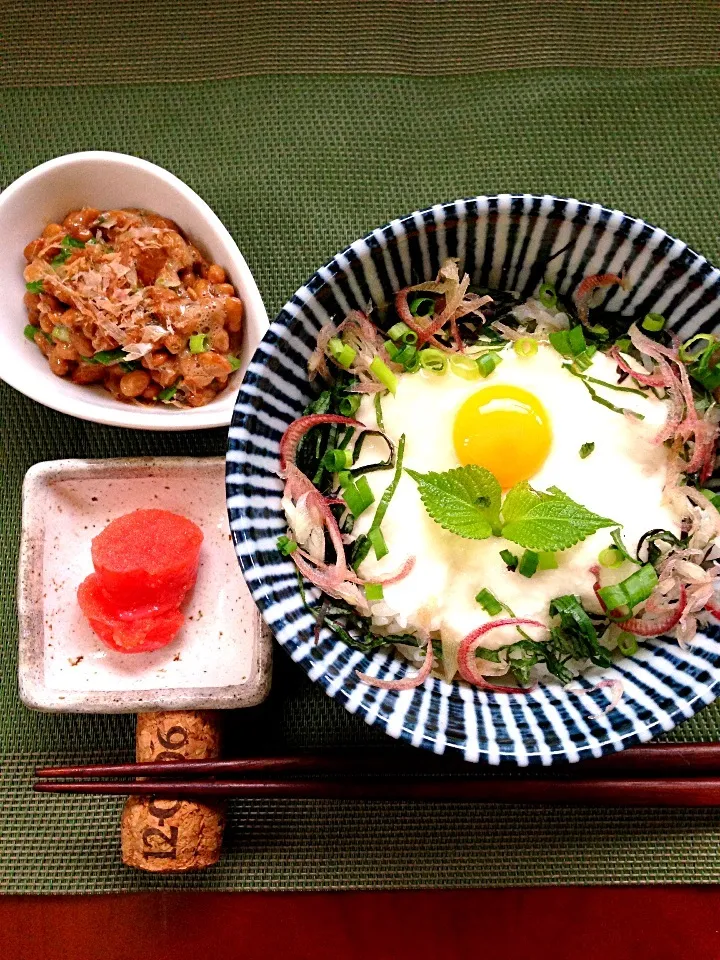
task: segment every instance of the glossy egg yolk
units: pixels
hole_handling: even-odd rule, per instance
[[[456,454],[462,465],[474,464],[485,468],[494,474],[503,489],[507,489],[520,482],[531,478],[541,467],[548,455],[552,440],[549,416],[536,396],[521,388],[506,384],[484,387],[472,395],[462,404],[455,418],[453,437]]]

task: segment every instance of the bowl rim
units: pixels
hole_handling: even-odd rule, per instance
[[[370,248],[378,244],[377,235],[397,225],[404,226],[432,218],[470,203],[491,205],[515,200],[575,204],[586,214],[592,209],[609,217],[615,215],[632,224],[659,234],[662,240],[682,244],[684,257],[703,266],[720,282],[720,270],[705,256],[651,222],[597,202],[549,194],[525,193],[504,193],[466,197],[437,203],[391,219],[348,244],[318,267],[309,277],[285,302],[272,321],[248,366],[238,395],[229,433],[226,460],[226,493],[231,530],[237,558],[255,600],[275,637],[288,621],[271,622],[267,615],[277,603],[259,577],[251,581],[249,574],[257,569],[253,557],[242,552],[241,544],[255,542],[257,534],[253,526],[233,524],[233,511],[239,508],[231,504],[231,498],[241,495],[242,484],[235,484],[231,477],[237,475],[236,465],[229,457],[238,444],[233,431],[242,427],[248,416],[240,408],[245,386],[259,379],[283,330],[287,329],[299,307],[307,303],[302,294],[313,294],[327,283],[335,266],[340,274],[348,269],[348,260],[357,257],[354,247],[365,242]],[[657,714],[646,724],[638,718],[634,730],[608,737],[594,750],[588,745],[581,746],[574,758],[565,749],[550,753],[549,764],[573,762],[615,752],[646,741],[675,728],[678,723],[691,718],[720,695],[720,672],[716,669],[715,676],[702,691],[697,691],[685,701],[685,711],[678,708],[670,713],[671,725],[664,724]],[[350,712],[360,714],[369,724],[378,722],[384,733],[437,753],[448,751],[462,752],[466,759],[481,762],[524,765],[546,763],[539,752],[532,754],[522,763],[516,754],[501,754],[494,760],[491,751],[481,743],[474,756],[469,756],[462,746],[446,740],[440,745],[424,736],[417,742],[406,727],[391,733],[386,718],[367,718],[368,709],[362,704],[351,705],[343,683],[332,683],[325,672],[312,674],[304,659],[294,657],[311,680],[318,683],[327,695],[338,700]],[[432,697],[448,697],[456,687],[462,700],[462,688],[456,679],[451,683],[432,677],[417,689]],[[397,655],[393,652],[376,651],[368,655],[371,663],[381,655],[390,663]],[[297,630],[277,641],[284,647],[296,635]],[[471,695],[487,699],[485,691],[471,690]],[[593,692],[592,684],[588,682],[584,693]],[[345,267],[337,263],[342,258],[346,260]],[[581,681],[585,675],[579,675],[573,682]],[[332,644],[343,643],[335,637]],[[602,709],[604,702],[595,704]]]
[[[65,154],[49,159],[25,172],[0,192],[0,218],[6,203],[11,202],[33,183],[62,168],[89,163],[107,164],[126,169],[135,169],[165,182],[188,202],[213,231],[230,249],[233,259],[232,272],[241,276],[246,289],[243,299],[245,314],[253,316],[264,337],[269,327],[269,318],[256,281],[241,251],[227,228],[207,202],[178,176],[161,166],[143,158],[114,151],[89,150]],[[11,363],[0,371],[0,379],[29,398],[55,411],[90,422],[133,429],[172,432],[226,427],[231,423],[235,393],[231,385],[221,399],[206,406],[187,410],[175,410],[172,418],[143,407],[138,419],[137,407],[117,402],[117,409],[97,407],[87,401],[80,391],[78,398],[58,398],[53,394],[48,396],[42,385],[45,381],[29,386],[16,374]]]

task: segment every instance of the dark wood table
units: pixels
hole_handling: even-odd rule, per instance
[[[521,960],[716,960],[720,955],[720,892],[716,887],[604,887],[360,893],[252,894],[167,893],[84,897],[0,897],[0,957],[5,960],[193,960],[199,958],[261,960],[386,960],[470,957]]]

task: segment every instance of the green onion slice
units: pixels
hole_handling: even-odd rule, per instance
[[[178,379],[176,383],[162,390],[158,395],[158,399],[165,403],[171,401],[174,397],[178,389],[182,379]]]
[[[624,561],[624,557],[618,548],[614,546],[610,546],[599,552],[598,559],[600,565],[606,568],[611,569],[619,567]]]
[[[416,316],[433,317],[435,310],[435,303],[434,299],[426,297],[419,297],[414,299],[409,303],[409,307],[411,315]]]
[[[340,415],[351,417],[356,413],[360,405],[362,397],[358,394],[348,394],[340,399],[338,406]]]
[[[345,449],[331,449],[326,452],[322,460],[323,466],[332,473],[348,469],[353,464],[353,457],[351,452]]]
[[[445,373],[448,368],[448,362],[447,355],[436,348],[429,347],[419,351],[420,366],[424,369],[439,375]]]
[[[375,553],[376,559],[380,560],[387,555],[389,551],[385,540],[381,530],[378,528],[369,530],[368,539]]]
[[[500,550],[500,556],[506,565],[510,570],[515,570],[518,565],[518,557],[510,551],[506,549]]]
[[[483,378],[487,378],[492,373],[502,360],[502,358],[493,353],[485,353],[477,358],[476,362],[481,375]]]
[[[351,365],[356,356],[356,350],[345,344],[338,338],[331,338],[327,344],[326,351],[338,365],[346,369]]]
[[[201,333],[190,336],[189,340],[189,349],[191,354],[200,354],[206,352],[208,348],[207,346],[208,338],[207,334]]]
[[[482,588],[475,597],[477,603],[491,616],[495,616],[503,610],[503,605],[497,599],[492,592],[485,588]]]
[[[539,554],[531,550],[525,550],[520,559],[517,570],[518,573],[528,578],[532,577],[537,572],[539,561]]]
[[[277,538],[277,548],[283,556],[288,556],[298,548],[298,544],[284,535]]]
[[[557,294],[553,284],[546,281],[539,288],[538,298],[543,307],[547,309],[553,309],[557,303]]]
[[[472,380],[479,379],[481,375],[480,370],[476,361],[470,357],[460,354],[452,354],[449,359],[449,366],[452,373],[461,378],[467,380]]]
[[[396,393],[398,382],[396,376],[379,356],[375,356],[369,365],[369,369],[372,375],[388,389],[393,395]]]
[[[393,341],[400,341],[404,343],[413,345],[417,343],[418,335],[403,322],[399,321],[390,328],[387,332],[388,337]]]
[[[649,332],[660,332],[664,327],[666,322],[664,317],[662,315],[655,313],[648,313],[641,323],[643,329]]]
[[[370,601],[375,601],[382,600],[384,596],[383,587],[381,584],[367,583],[364,587],[366,598]]]
[[[626,656],[632,656],[638,651],[638,642],[636,636],[626,632],[621,632],[617,639],[617,647],[622,654]]]
[[[538,345],[537,341],[529,337],[523,337],[513,343],[513,349],[518,356],[528,358],[534,356],[538,351]]]
[[[540,552],[538,555],[538,570],[558,569],[558,562],[556,554],[553,552]]]
[[[710,346],[714,346],[716,341],[712,334],[700,333],[692,337],[681,345],[679,351],[680,359],[687,363],[691,363],[697,360]],[[701,344],[701,348],[696,348],[696,344]]]
[[[650,596],[658,582],[658,576],[652,564],[645,564],[627,578],[618,584],[600,588],[598,594],[610,612],[626,607],[631,610]]]
[[[227,355],[226,358],[231,366],[233,372],[239,369],[241,365],[241,360],[237,357],[231,355]]]
[[[38,328],[29,324],[24,327],[23,335],[30,341],[34,342],[35,338],[35,334],[42,331]]]

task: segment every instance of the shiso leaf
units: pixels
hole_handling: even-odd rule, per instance
[[[431,518],[446,530],[468,539],[485,539],[491,536],[498,522],[501,498],[501,486],[491,472],[479,466],[469,465],[440,473],[431,472],[424,474],[408,469],[407,473],[415,480],[424,506]]]
[[[567,549],[604,527],[619,526],[615,521],[598,515],[577,503],[556,487],[551,487],[547,493],[541,495],[529,488],[538,497],[533,503],[529,495],[523,493],[522,500],[518,497],[511,500],[511,519],[508,523],[507,511],[504,511],[506,522],[502,529],[502,536],[520,545],[535,551],[555,551]],[[506,499],[506,503],[514,495],[512,490]]]

